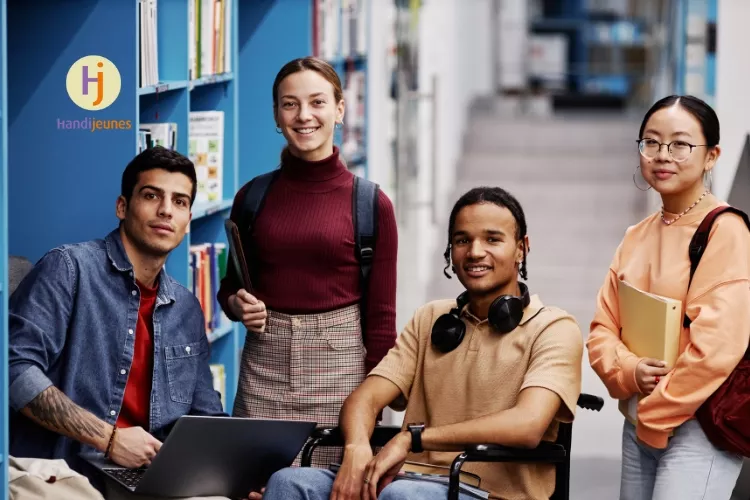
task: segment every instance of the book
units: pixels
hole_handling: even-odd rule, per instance
[[[189,270],[188,287],[198,299],[204,314],[206,333],[210,334],[224,327],[230,322],[219,305],[217,295],[221,280],[225,275],[227,255],[226,243],[221,242],[203,243],[191,245],[189,249],[190,258],[189,263]]]
[[[196,204],[214,203],[223,200],[224,134],[224,111],[191,111],[189,115],[189,127],[188,156],[195,165],[197,180]]]
[[[173,151],[177,149],[177,123],[170,122],[168,123],[139,123],[139,153],[145,149],[157,146],[162,146]]]
[[[254,293],[252,282],[250,277],[249,268],[246,259],[246,255],[243,247],[242,242],[237,225],[230,219],[226,219],[224,224],[228,242],[229,242],[229,254],[237,276],[240,278],[243,288],[249,293]]]
[[[673,368],[678,355],[683,313],[682,301],[644,291],[623,280],[618,281],[619,306],[621,327],[621,339],[628,349],[639,357],[647,357],[665,361],[668,369]],[[637,420],[637,404],[643,395],[637,395],[629,399],[620,401],[619,409],[634,425]]]

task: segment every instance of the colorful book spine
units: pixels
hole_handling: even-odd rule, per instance
[[[227,253],[226,243],[205,243],[190,246],[190,288],[199,300],[204,313],[207,333],[211,333],[224,326],[230,322],[218,303],[217,295],[221,280],[225,276]]]

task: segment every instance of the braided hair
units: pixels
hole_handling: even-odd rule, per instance
[[[456,217],[460,210],[468,206],[484,203],[491,203],[508,209],[514,217],[516,224],[516,232],[515,237],[517,241],[523,241],[527,234],[527,226],[524,212],[520,204],[516,198],[506,191],[498,187],[483,187],[474,188],[462,195],[455,204],[450,214],[448,232],[448,243],[444,253],[445,262],[444,275],[450,279],[451,275],[447,272],[451,264],[450,258],[451,246],[451,240],[454,230]],[[527,250],[524,242],[523,259],[519,271],[521,278],[527,281],[528,277],[526,263],[526,258]]]

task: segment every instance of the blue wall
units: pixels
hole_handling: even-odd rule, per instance
[[[239,74],[236,81],[242,90],[238,96],[239,132],[239,176],[238,181],[240,186],[256,175],[276,168],[282,148],[285,143],[283,136],[276,132],[273,114],[272,87],[276,74],[287,61],[310,55],[312,50],[311,28],[312,24],[312,0],[290,0],[284,1],[258,0],[240,4],[239,20],[240,24],[239,41]]]
[[[116,225],[115,202],[119,193],[120,177],[126,161],[133,157],[136,140],[137,107],[135,62],[137,58],[136,29],[136,2],[129,0],[78,1],[72,10],[69,2],[12,0],[8,4],[8,86],[8,140],[13,146],[8,153],[9,177],[9,252],[35,261],[49,249],[58,245],[103,236]],[[76,107],[67,94],[65,82],[68,69],[80,57],[91,54],[105,56],[119,68],[122,83],[120,97],[108,109],[92,112]],[[57,121],[88,118],[131,120],[132,129],[107,131],[57,130]]]

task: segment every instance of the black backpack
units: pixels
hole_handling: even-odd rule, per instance
[[[352,212],[354,228],[355,254],[360,266],[361,310],[362,333],[365,333],[366,296],[375,248],[377,228],[379,185],[373,182],[355,175],[352,198]],[[246,241],[245,248],[249,250],[249,237],[252,233],[255,220],[262,207],[269,188],[279,174],[279,169],[259,175],[251,180],[244,197],[239,225],[240,233]]]

